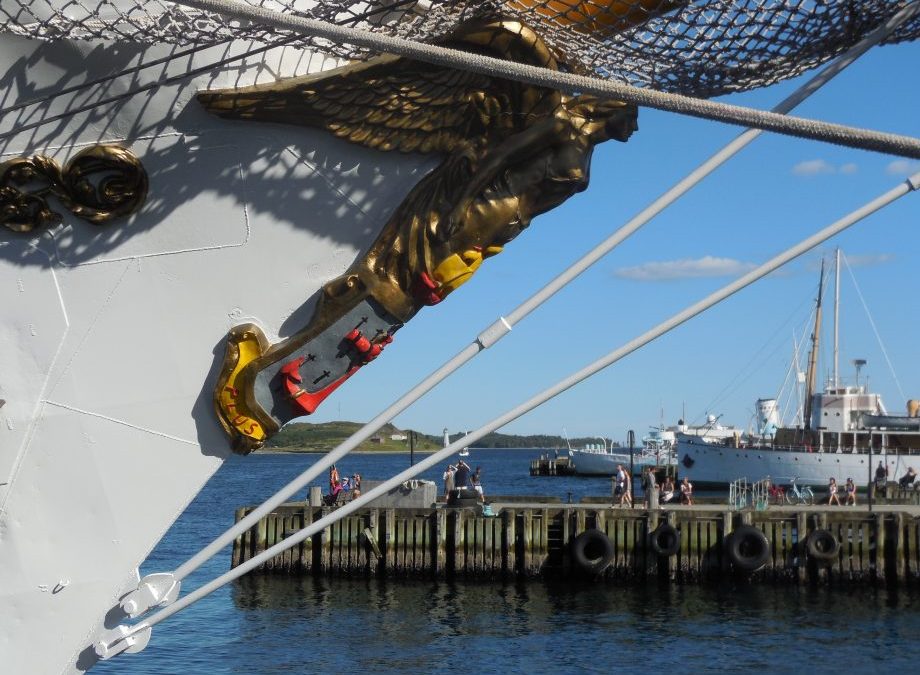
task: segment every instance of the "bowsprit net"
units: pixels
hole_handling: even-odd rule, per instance
[[[248,4],[330,23],[361,19],[352,25],[377,33],[420,42],[438,41],[465,19],[499,13],[537,27],[544,40],[562,55],[571,71],[645,88],[706,98],[761,87],[801,74],[839,55],[906,5],[903,0],[840,0],[818,3],[807,0],[494,0],[424,0],[416,2],[341,0],[245,0]],[[85,0],[63,3],[46,0],[12,0],[0,8],[0,31],[42,39],[99,39],[134,42],[209,45],[235,38],[292,45],[290,33],[159,0]],[[374,55],[369,49],[318,37],[298,36],[293,44],[350,60]],[[914,17],[886,38],[888,44],[920,37],[920,17]]]

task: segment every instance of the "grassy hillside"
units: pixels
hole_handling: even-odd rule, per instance
[[[360,423],[341,421],[320,424],[302,423],[289,424],[266,443],[266,451],[325,452],[333,449],[361,427]],[[473,445],[478,448],[566,448],[566,440],[560,436],[541,435],[519,436],[491,432]],[[390,452],[410,450],[408,439],[392,439],[394,435],[407,437],[411,430],[400,430],[388,423],[370,439],[359,446],[357,450]],[[443,445],[442,436],[414,432],[416,436],[415,449],[419,451],[432,451],[440,449]],[[570,440],[573,447],[581,447],[587,443],[598,443],[598,438],[578,438]],[[450,435],[452,443],[462,437],[461,432]]]

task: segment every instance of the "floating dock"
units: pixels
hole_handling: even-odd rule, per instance
[[[575,467],[568,456],[556,457],[550,457],[542,454],[540,457],[531,461],[530,466],[530,476],[552,476],[575,475]]]
[[[757,581],[831,584],[868,583],[911,586],[920,582],[920,507],[912,505],[878,505],[871,512],[866,507],[782,506],[734,511],[723,505],[671,506],[658,510],[615,508],[608,503],[503,503],[497,500],[490,503],[494,516],[483,515],[482,508],[373,508],[353,513],[261,566],[257,571],[267,573],[407,577],[430,579],[521,579],[587,577],[601,582],[653,578],[680,583],[712,582],[739,575]],[[234,567],[331,512],[328,508],[288,502],[235,540],[231,561]],[[238,521],[252,509],[243,507],[235,513]]]

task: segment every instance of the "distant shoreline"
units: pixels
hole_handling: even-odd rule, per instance
[[[255,450],[252,454],[327,454],[335,448],[333,447],[326,450],[294,448],[279,448],[274,447]],[[383,448],[374,450],[362,449],[355,449],[348,454],[411,454],[411,450],[405,449],[396,450]],[[473,447],[468,449],[472,452],[486,452],[496,450],[531,450],[552,451],[552,449],[540,448],[477,448]],[[423,450],[416,449],[414,454],[432,454],[441,450],[441,448],[432,450],[432,449]]]

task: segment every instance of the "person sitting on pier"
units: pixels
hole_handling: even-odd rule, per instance
[[[340,480],[336,479],[334,483],[331,487],[330,494],[324,497],[324,503],[328,506],[333,506],[337,504],[340,498],[345,494]]]
[[[906,474],[899,479],[899,486],[903,489],[909,488],[913,484],[915,480],[917,475],[913,467],[908,467]]]
[[[671,476],[667,475],[661,490],[661,503],[667,503],[673,499],[675,491],[675,486]]]
[[[848,477],[845,485],[846,501],[846,505],[856,505],[856,489],[855,484],[852,478]]]
[[[681,504],[693,505],[692,498],[692,493],[693,487],[689,480],[689,478],[685,476],[682,480],[680,487],[681,495]]]
[[[829,479],[828,490],[828,505],[835,503],[838,505],[840,505],[838,494],[838,488],[836,480],[833,476]]]
[[[352,485],[352,499],[355,499],[361,495],[361,481],[362,479],[360,474],[353,474],[351,483]]]

